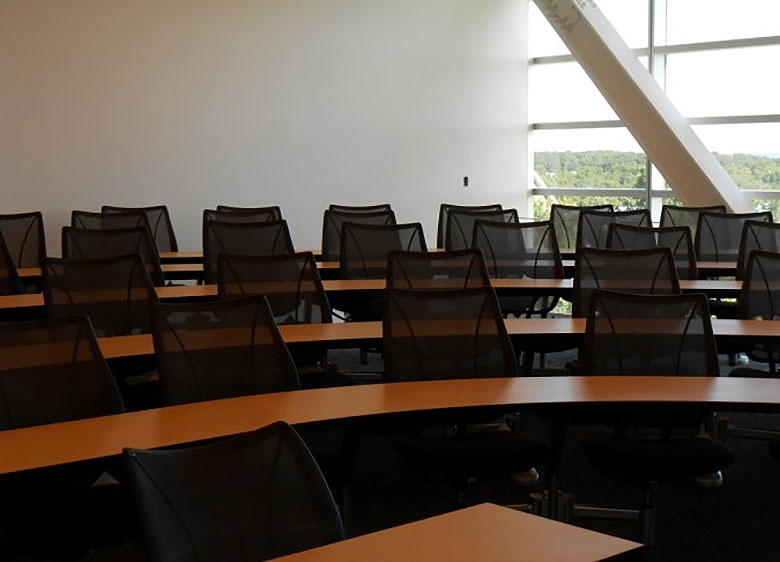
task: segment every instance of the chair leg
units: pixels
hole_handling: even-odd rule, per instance
[[[655,519],[656,515],[655,500],[655,486],[652,482],[645,490],[645,494],[640,511],[640,516],[642,536],[642,542],[647,546],[653,546],[655,539]]]
[[[533,365],[534,353],[528,350],[523,352],[522,357],[522,365],[521,369],[524,376],[528,376],[532,375],[533,371]]]

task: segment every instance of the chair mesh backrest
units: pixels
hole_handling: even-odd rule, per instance
[[[177,404],[272,392],[295,390],[299,388],[298,375],[289,353],[274,322],[273,316],[264,297],[246,297],[207,303],[164,305],[155,308],[152,321],[155,351],[160,378],[168,404]]]
[[[18,294],[22,292],[22,286],[15,266],[5,243],[2,231],[0,231],[0,295],[7,295]]]
[[[331,309],[318,271],[314,255],[310,252],[300,252],[295,254],[275,256],[246,256],[222,254],[219,259],[217,282],[220,298],[226,298],[253,295],[265,295],[277,324],[328,323],[332,321]]]
[[[139,512],[149,559],[156,562],[171,562],[217,560],[265,560],[337,541],[343,539],[343,530],[334,501],[323,476],[307,447],[293,429],[282,421],[249,433],[194,447],[146,451],[127,449],[124,455]]]
[[[491,221],[509,223],[519,223],[518,214],[515,209],[506,209],[499,211],[473,211],[450,209],[447,215],[447,221],[445,247],[446,250],[451,251],[459,250],[471,247],[474,234],[474,228],[476,221]]]
[[[0,325],[0,430],[4,430],[120,413],[124,410],[118,389],[98,346],[94,333],[87,319],[78,316],[54,320]]]
[[[396,225],[395,213],[391,210],[387,210],[372,212],[351,212],[327,209],[324,213],[323,224],[322,246],[321,251],[323,261],[335,261],[339,260],[341,245],[342,227],[345,222],[361,224],[380,225]]]
[[[74,210],[71,215],[71,226],[77,228],[99,230],[131,228],[144,227],[148,229],[151,235],[151,229],[146,214],[142,211],[132,211],[100,213]]]
[[[748,319],[780,320],[780,253],[755,250],[749,256],[739,301],[740,311],[740,317]]]
[[[736,275],[737,279],[743,279],[746,270],[748,258],[752,252],[758,250],[775,253],[780,252],[780,224],[748,220],[744,224],[737,262],[737,268]]]
[[[147,229],[141,227],[120,229],[102,230],[92,230],[65,226],[62,230],[62,254],[64,258],[72,260],[80,260],[122,256],[136,254],[143,260],[152,283],[156,286],[163,286],[165,282],[158,255]]]
[[[331,204],[328,209],[332,211],[336,211],[358,213],[387,212],[391,210],[391,204],[383,204],[363,206],[355,206]]]
[[[689,227],[693,237],[697,229],[699,214],[702,212],[726,213],[728,209],[723,205],[697,207],[690,207],[667,205],[663,205],[660,222],[660,227]]]
[[[443,248],[447,247],[447,231],[448,215],[451,210],[470,211],[501,211],[503,208],[501,204],[496,204],[476,206],[470,206],[446,204],[440,204],[437,233],[437,248]]]
[[[427,250],[421,223],[412,223],[392,225],[371,225],[347,222],[342,225],[342,242],[340,254],[340,279],[381,279],[385,277],[387,270],[388,256],[391,251],[414,251],[421,252]]]
[[[132,211],[141,211],[146,215],[152,234],[152,239],[155,245],[157,252],[178,252],[178,246],[168,209],[165,205],[141,207],[128,207],[108,206],[104,205],[102,208],[102,213],[118,213]]]
[[[278,255],[295,253],[286,220],[277,221],[242,223],[238,223],[204,220],[203,228],[204,273],[207,283],[216,283],[219,254],[225,253],[243,255]]]
[[[750,220],[771,223],[773,218],[771,212],[763,212],[739,214],[731,214],[702,212],[699,216],[699,220],[695,236],[695,248],[698,261],[733,262],[737,262],[745,223]]]
[[[89,318],[98,336],[102,337],[149,333],[151,329],[150,318],[152,304],[158,300],[141,258],[137,255],[124,256],[86,260],[48,259],[43,270],[43,294],[49,316],[55,318],[77,315],[85,315]]]
[[[10,214],[0,214],[0,232],[3,236],[13,263],[16,268],[32,268],[41,267],[46,257],[46,248],[42,213],[38,212]]]
[[[497,298],[492,288],[481,288],[434,291],[415,291],[386,289],[383,322],[383,347],[386,377],[390,381],[407,381],[516,376],[516,358],[502,318]]]
[[[256,207],[236,207],[232,206],[218,205],[216,211],[208,210],[204,210],[204,220],[218,220],[226,222],[255,222],[278,221],[282,220],[282,214],[279,206]],[[229,212],[233,216],[227,216]]]
[[[672,254],[668,247],[640,250],[603,250],[591,248],[584,248],[578,251],[575,266],[573,297],[573,317],[584,317],[588,314],[593,294],[597,289],[634,293],[658,295],[674,295],[680,293],[679,282]]]
[[[706,296],[702,294],[691,294],[670,296],[648,295],[636,295],[598,290],[593,297],[580,356],[584,375],[654,375],[719,376],[717,354]]]
[[[612,223],[609,228],[606,248],[616,250],[631,250],[668,247],[672,250],[679,279],[698,279],[698,273],[696,259],[693,247],[693,241],[690,228],[685,226],[679,227],[642,227]]]
[[[563,278],[563,265],[554,229],[549,221],[526,223],[504,223],[478,220],[475,224],[472,246],[482,251],[490,276],[494,278]]]
[[[606,249],[610,224],[624,224],[648,227],[652,226],[650,211],[645,209],[629,211],[601,211],[585,210],[580,213],[577,235],[577,251],[581,248],[595,248]]]
[[[611,204],[588,206],[572,206],[553,204],[550,211],[550,219],[553,223],[557,239],[560,247],[571,250],[576,247],[579,222],[580,212],[584,210],[607,211],[613,212],[614,208]]]
[[[474,249],[467,249],[454,252],[434,252],[392,251],[388,255],[386,281],[389,288],[422,290],[431,289],[454,289],[490,286],[490,280],[481,251]]]

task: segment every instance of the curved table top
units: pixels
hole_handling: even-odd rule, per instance
[[[773,411],[780,410],[780,379],[719,378],[707,377],[659,377],[582,376],[578,377],[527,377],[454,380],[366,385],[276,393],[210,401],[0,432],[0,474],[117,455],[126,447],[154,448],[194,442],[249,431],[280,420],[295,424],[410,412],[479,407],[501,407],[524,408],[556,405],[624,403],[697,405],[715,410],[744,410]]]

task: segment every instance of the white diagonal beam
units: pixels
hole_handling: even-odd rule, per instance
[[[688,205],[703,205],[724,204],[735,213],[751,211],[750,203],[737,185],[703,143],[646,69],[642,65],[597,6],[593,0],[534,0],[560,37],[637,141],[661,172],[678,197]]]

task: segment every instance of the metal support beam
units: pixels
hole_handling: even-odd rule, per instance
[[[734,212],[748,212],[751,208],[747,198],[695,133],[690,125],[674,106],[650,74],[641,64],[607,19],[592,0],[534,0],[560,37],[643,149],[660,171],[679,199],[689,205],[703,205],[724,204]]]

